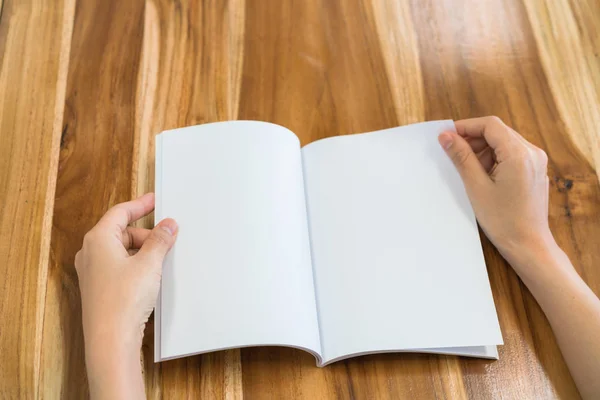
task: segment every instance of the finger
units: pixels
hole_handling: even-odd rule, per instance
[[[500,118],[492,116],[476,118],[455,121],[456,130],[459,135],[466,138],[484,138],[492,149],[496,149],[504,143],[520,143],[519,139],[514,134],[511,129],[504,124]]]
[[[161,266],[164,258],[175,242],[178,230],[177,223],[172,219],[168,218],[161,221],[151,232],[142,245],[136,257],[141,257],[146,259],[149,264]]]
[[[533,144],[526,139],[519,133],[510,127],[508,127],[513,134],[518,138],[520,142],[530,149],[537,149],[538,147]]]
[[[130,255],[128,256],[133,256],[137,254],[140,251],[137,249],[128,249],[127,252]]]
[[[550,207],[549,206],[549,190],[550,186],[549,182],[549,178],[547,175],[546,180],[546,192],[545,190],[546,196],[546,208]]]
[[[473,151],[473,152],[478,153],[489,147],[489,146],[484,138],[467,138],[467,141],[471,147]]]
[[[98,225],[110,227],[113,226],[117,226],[123,230],[131,223],[150,213],[154,209],[155,199],[154,193],[148,193],[134,200],[118,204],[108,210],[98,223]]]
[[[489,174],[491,171],[493,167],[496,162],[493,151],[489,146],[482,151],[477,154],[478,159],[485,171]]]
[[[440,143],[452,161],[460,175],[467,190],[474,189],[477,185],[489,181],[489,177],[473,151],[465,139],[453,132],[444,132],[438,138]]]
[[[122,242],[125,249],[139,249],[150,234],[151,230],[149,229],[133,227],[127,227],[122,233]]]

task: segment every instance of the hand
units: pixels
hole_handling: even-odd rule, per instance
[[[440,143],[452,160],[462,179],[479,223],[486,234],[519,275],[539,304],[550,322],[565,360],[583,398],[600,398],[600,342],[598,334],[600,330],[600,300],[575,271],[568,257],[555,242],[548,225],[548,197],[547,156],[543,151],[530,143],[496,117],[484,117],[455,122],[456,132],[444,132],[439,137]]]
[[[525,251],[551,245],[554,241],[548,225],[548,199],[549,181],[547,175],[547,157],[544,151],[534,146],[496,117],[484,117],[457,121],[455,123],[457,133],[444,131],[439,137],[440,143],[452,160],[461,177],[479,223],[484,232],[508,261],[515,267],[521,263],[512,263]]]
[[[116,205],[107,212],[92,230],[85,235],[82,249],[75,255],[75,266],[78,274],[82,303],[82,314],[89,382],[92,394],[102,397],[101,391],[109,396],[126,393],[117,388],[111,389],[111,385],[123,384],[135,388],[132,381],[143,384],[139,367],[139,354],[145,325],[155,305],[161,281],[163,259],[175,241],[178,227],[173,219],[164,219],[153,230],[130,227],[129,224],[150,213],[154,208],[154,193],[149,193],[135,200]],[[123,365],[130,367],[128,371],[120,370]],[[136,376],[127,378],[127,372]],[[138,397],[129,391],[130,397]],[[116,378],[110,374],[120,376]]]

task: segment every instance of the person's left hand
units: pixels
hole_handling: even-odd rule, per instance
[[[76,254],[75,265],[79,281],[82,304],[82,315],[86,352],[86,359],[92,392],[94,391],[94,377],[106,375],[110,369],[106,354],[128,354],[134,363],[136,356],[139,367],[139,354],[145,325],[155,305],[161,281],[163,259],[175,242],[178,228],[174,219],[164,219],[152,230],[132,227],[128,225],[154,210],[154,193],[149,193],[137,199],[119,204],[108,210],[96,226],[85,235],[82,249]],[[96,369],[106,370],[102,373],[94,374]]]

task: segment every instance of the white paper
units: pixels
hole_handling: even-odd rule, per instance
[[[325,362],[349,355],[380,351],[407,350],[421,351],[428,349],[439,352],[440,348],[486,346],[501,344],[502,340],[474,216],[458,174],[437,142],[437,135],[445,130],[455,130],[452,121],[436,121],[364,134],[334,137],[312,143],[302,149],[314,272],[321,333],[322,355]]]
[[[257,345],[286,345],[305,349],[318,356],[320,349],[318,321],[313,283],[299,141],[289,130],[273,124],[248,121],[238,121],[203,125],[164,132],[157,139],[157,220],[167,217],[173,217],[179,223],[179,235],[164,264],[160,298],[156,310],[156,360],[227,348]]]
[[[389,350],[369,351],[345,354],[337,358],[324,360],[321,364],[317,365],[321,367],[343,360],[372,354],[391,353],[422,353],[435,354],[452,355],[468,357],[482,358],[496,360],[498,359],[498,354],[497,347],[495,345],[491,346],[454,347],[411,349],[405,350],[401,348],[397,348]]]

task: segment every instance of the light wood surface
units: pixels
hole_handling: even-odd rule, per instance
[[[412,0],[316,0],[294,1],[268,0],[84,0],[0,0],[0,371],[0,398],[81,398],[87,396],[78,285],[73,261],[84,234],[110,206],[153,189],[154,135],[164,129],[228,119],[259,119],[284,125],[299,135],[303,144],[328,136],[374,130],[425,120],[497,115],[550,155],[550,222],[557,239],[595,293],[600,293],[600,7],[598,0]],[[578,399],[578,395],[546,320],[535,301],[485,237],[481,237],[505,342],[497,362],[428,355],[394,354],[361,357],[318,369],[309,353],[283,348],[255,348],[230,351],[153,364],[152,326],[148,327],[142,353],[149,398],[461,398]]]

